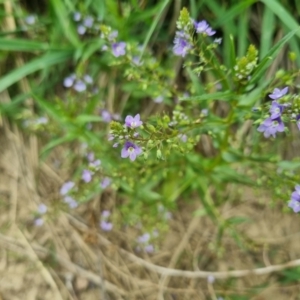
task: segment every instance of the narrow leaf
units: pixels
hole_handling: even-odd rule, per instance
[[[21,67],[12,71],[8,74],[0,79],[0,92],[4,91],[8,87],[17,82],[26,76],[35,72],[39,70],[44,69],[57,64],[62,63],[71,58],[74,52],[69,50],[63,51],[59,51],[48,53],[38,58],[33,60]]]

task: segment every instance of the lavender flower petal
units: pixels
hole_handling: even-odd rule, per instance
[[[44,220],[41,218],[37,218],[39,219],[35,219],[34,224],[35,226],[39,227],[43,225],[44,224]]]
[[[113,224],[109,222],[103,220],[100,222],[100,226],[103,231],[111,231],[113,227]]]
[[[60,194],[62,195],[66,195],[75,185],[75,183],[71,181],[67,181],[69,182],[64,183],[60,190]]]
[[[117,57],[122,56],[126,54],[126,43],[124,42],[120,42],[116,43],[113,43],[112,46],[112,52],[115,57]]]
[[[84,171],[83,169],[82,176],[83,177],[81,177],[83,181],[87,183],[91,181],[92,179],[92,172],[89,170],[85,169]]]
[[[39,203],[38,209],[38,213],[41,214],[45,214],[46,213],[48,209],[46,205],[42,203],[40,205]]]
[[[269,97],[274,100],[278,99],[282,97],[286,94],[287,94],[288,90],[288,87],[283,88],[281,91],[279,88],[275,88],[271,94],[269,94]]]

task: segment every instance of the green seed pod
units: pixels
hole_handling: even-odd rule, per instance
[[[155,131],[156,133],[156,128],[152,125],[151,124],[147,124],[146,127],[149,131],[154,133]]]

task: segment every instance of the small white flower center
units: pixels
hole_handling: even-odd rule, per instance
[[[133,153],[134,152],[134,148],[133,147],[129,147],[128,150],[129,153]]]
[[[279,123],[277,122],[279,121],[273,121],[272,123],[272,127],[277,127]]]

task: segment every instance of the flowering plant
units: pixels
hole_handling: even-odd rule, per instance
[[[5,1],[0,10],[5,20],[0,45],[0,69],[8,71],[0,80],[0,112],[0,132],[3,127],[11,140],[22,136],[22,146],[13,150],[26,149],[35,159],[30,156],[34,182],[27,190],[33,193],[36,187],[37,197],[32,197],[35,208],[26,221],[26,226],[38,232],[46,229],[63,214],[70,219],[69,226],[80,223],[78,231],[86,241],[101,239],[105,248],[111,240],[119,244],[122,256],[129,248],[133,253],[127,257],[145,256],[154,260],[164,245],[169,227],[175,231],[181,241],[177,249],[169,248],[172,258],[169,267],[178,260],[188,240],[198,242],[193,251],[193,267],[198,269],[198,262],[207,255],[218,259],[226,256],[228,239],[233,238],[235,245],[252,253],[256,246],[238,225],[248,222],[243,214],[232,213],[233,208],[242,205],[248,209],[265,203],[265,210],[277,208],[280,215],[295,219],[300,211],[300,162],[297,151],[300,126],[299,69],[300,56],[298,24],[278,1],[269,0],[253,1],[208,1],[186,1],[191,7],[179,9],[180,1],[80,1],[50,0],[51,9],[25,16],[23,9],[8,9],[11,1]],[[212,224],[215,236],[209,232],[209,241],[206,248],[190,232],[197,233],[196,219]],[[195,273],[180,271],[173,264],[174,269],[165,273],[161,267],[155,268],[161,275],[153,288],[160,288],[161,295],[169,288],[165,274],[195,276]],[[245,273],[236,271],[218,274],[199,271],[198,275],[207,277],[206,283],[211,291],[220,278]],[[10,213],[15,225],[20,204],[15,200]],[[123,276],[126,268],[122,268],[116,277]],[[263,274],[261,269],[248,274]],[[14,57],[17,68],[11,70]],[[264,248],[263,263],[268,259]],[[181,266],[189,268],[185,261],[186,255]],[[267,271],[281,269],[270,266]],[[144,279],[135,284],[145,285]],[[40,181],[45,181],[45,186],[40,187]],[[264,26],[257,26],[261,19]],[[120,270],[112,264],[112,270]],[[213,292],[210,298],[217,299]]]

